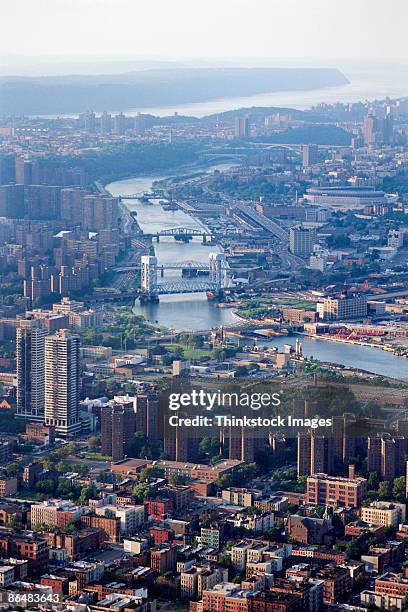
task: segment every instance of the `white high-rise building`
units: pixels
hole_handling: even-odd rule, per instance
[[[80,428],[79,414],[78,410],[80,391],[80,338],[64,328],[45,338],[45,423],[54,426],[57,434],[64,436],[71,436],[78,432]]]
[[[44,417],[44,354],[45,338],[47,333],[39,320],[31,319],[27,319],[19,322],[16,332],[16,351],[17,373],[17,415],[31,420],[43,421]]]
[[[141,256],[141,287],[144,292],[154,294],[157,288],[157,258],[154,256]]]
[[[309,228],[299,225],[299,226],[290,227],[289,246],[291,253],[300,257],[308,257],[313,251],[314,244],[316,243],[316,232],[314,228]]]

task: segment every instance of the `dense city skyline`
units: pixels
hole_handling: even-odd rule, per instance
[[[0,609],[27,612],[408,612],[408,63],[405,56],[407,2],[284,0],[17,0],[2,3],[0,50]]]

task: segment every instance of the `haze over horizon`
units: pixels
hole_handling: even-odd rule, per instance
[[[170,3],[166,0],[92,0],[43,0],[34,3],[29,0],[2,0],[2,35],[0,43],[0,69],[2,74],[55,74],[77,69],[81,72],[81,64],[103,63],[166,62],[174,61],[189,65],[230,65],[253,66],[306,65],[333,66],[342,69],[351,64],[406,63],[405,21],[408,11],[405,0],[393,0],[393,11],[384,11],[382,2],[376,0],[356,2],[352,0],[312,0],[300,3],[296,0],[177,0]]]

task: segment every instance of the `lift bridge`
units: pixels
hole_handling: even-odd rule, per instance
[[[159,295],[182,293],[213,292],[216,295],[221,295],[226,285],[226,270],[227,266],[224,253],[209,253],[209,265],[198,264],[200,272],[208,272],[205,278],[198,278],[190,279],[178,278],[163,282],[158,281],[159,271],[162,278],[166,269],[177,269],[174,265],[159,265],[156,256],[141,256],[141,292],[139,297],[142,302],[157,302],[159,299]],[[197,267],[190,266],[190,270],[197,270]],[[182,269],[186,270],[186,264],[182,264]]]

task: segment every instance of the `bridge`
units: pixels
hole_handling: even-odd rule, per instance
[[[279,143],[257,142],[251,142],[251,144],[257,147],[268,149],[284,149],[292,151],[298,153],[302,153],[304,144],[286,143]],[[338,148],[338,144],[326,144],[324,145],[316,145],[319,149],[324,150],[331,148]],[[341,148],[350,148],[350,145],[346,145]]]
[[[199,272],[209,272],[209,264],[204,262],[200,261],[187,260],[189,261],[175,262],[171,262],[164,264],[157,263],[157,270],[163,278],[165,270],[179,270],[192,273]],[[141,266],[141,263],[133,263],[135,264],[124,265],[113,268],[114,272],[122,273],[140,270]]]
[[[189,262],[179,263],[169,267],[172,269],[193,270],[201,269],[200,270],[207,273],[207,278],[183,279],[172,279],[167,282],[158,282],[158,272],[163,278],[165,269],[169,269],[167,265],[159,265],[156,256],[141,256],[141,292],[139,296],[141,302],[159,302],[159,295],[181,293],[211,292],[217,295],[221,295],[226,285],[226,263],[224,254],[220,253],[209,253],[209,265],[197,262]],[[185,265],[190,263],[190,267]]]
[[[122,195],[116,196],[121,200],[136,200],[149,198],[153,198],[162,197],[162,193],[150,192],[138,192],[140,193]]]
[[[155,233],[144,234],[152,238],[156,238],[158,243],[161,237],[174,237],[175,240],[183,242],[189,242],[194,237],[201,237],[204,244],[208,238],[212,238],[211,233],[204,229],[181,227],[165,229]]]

